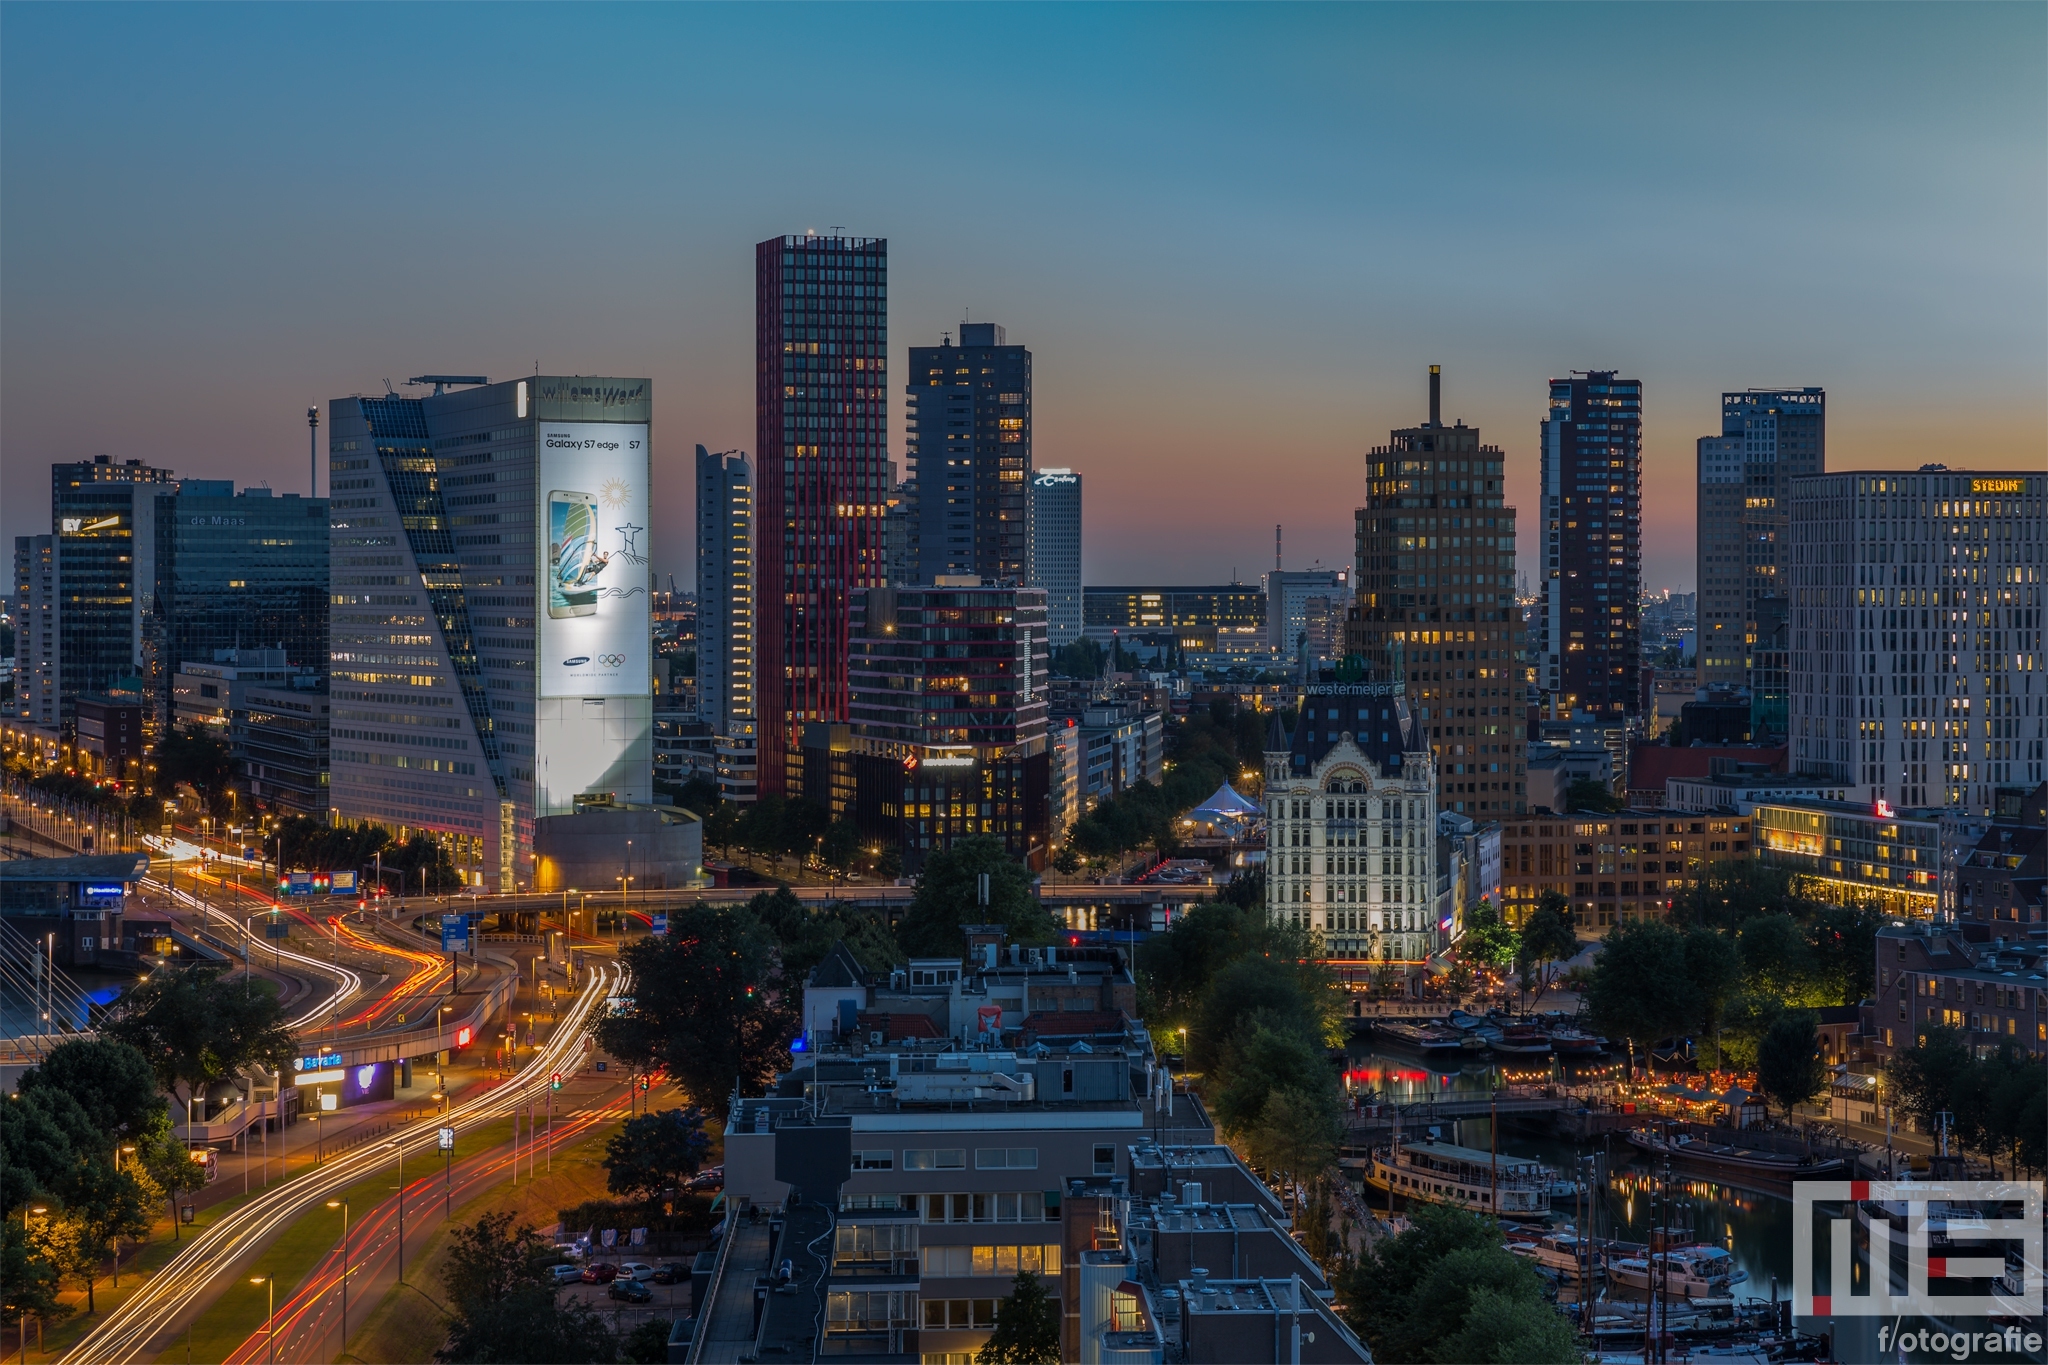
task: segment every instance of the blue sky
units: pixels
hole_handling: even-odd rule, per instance
[[[647,373],[656,381],[657,569],[690,580],[690,447],[751,447],[752,242],[835,224],[891,239],[893,357],[973,313],[1034,348],[1036,460],[1085,473],[1089,581],[1211,581],[1268,567],[1273,523],[1286,524],[1289,567],[1348,561],[1365,449],[1423,415],[1425,365],[1446,366],[1446,406],[1508,452],[1513,500],[1532,518],[1537,429],[1549,375],[1612,366],[1646,382],[1647,585],[1691,586],[1693,438],[1716,429],[1721,388],[1813,382],[1830,390],[1829,466],[2048,465],[2048,9],[2037,5],[1168,6],[6,5],[0,21],[0,531],[47,530],[47,463],[105,452],[203,475],[303,488],[306,406],[425,371]]]

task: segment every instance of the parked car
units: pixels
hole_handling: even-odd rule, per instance
[[[554,1253],[568,1260],[582,1260],[586,1254],[586,1248],[578,1243],[569,1242],[555,1244],[552,1249]]]
[[[557,1284],[567,1283],[579,1281],[582,1277],[583,1273],[581,1269],[575,1265],[564,1263],[550,1267],[548,1272]]]
[[[666,1285],[670,1284],[687,1283],[690,1277],[690,1267],[686,1264],[678,1262],[667,1262],[658,1266],[652,1278],[653,1283]]]
[[[687,1183],[687,1188],[693,1190],[721,1189],[723,1185],[723,1165],[709,1168],[691,1177]]]
[[[625,1262],[619,1266],[619,1277],[644,1282],[652,1279],[656,1270],[651,1264],[636,1262]]]
[[[634,1303],[648,1303],[652,1301],[652,1291],[647,1285],[635,1279],[619,1278],[610,1283],[607,1292],[611,1298]]]
[[[581,1278],[584,1283],[612,1283],[619,1275],[618,1266],[603,1262],[595,1262],[582,1269]]]

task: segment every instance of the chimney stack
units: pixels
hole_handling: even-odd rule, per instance
[[[1441,426],[1441,366],[1432,364],[1429,368],[1429,427],[1436,428]]]

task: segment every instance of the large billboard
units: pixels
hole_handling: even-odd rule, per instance
[[[651,624],[648,568],[650,453],[646,424],[565,422],[539,421],[539,521],[543,532],[538,599],[539,696],[548,697],[647,696],[651,678]]]

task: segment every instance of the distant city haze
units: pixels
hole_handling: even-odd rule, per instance
[[[694,447],[750,450],[754,439],[754,243],[809,228],[889,239],[890,452],[902,466],[905,354],[970,319],[997,322],[1034,356],[1033,456],[1087,478],[1084,573],[1091,584],[1256,581],[1284,524],[1287,569],[1349,565],[1366,450],[1427,416],[1426,366],[1444,366],[1444,412],[1504,448],[1523,571],[1533,571],[1539,429],[1550,377],[1609,368],[1643,382],[1643,586],[1694,587],[1694,439],[1719,432],[1722,391],[1769,385],[1826,387],[1830,468],[2048,465],[2048,11],[2035,6],[827,7],[9,6],[0,16],[0,518],[4,536],[47,532],[49,464],[103,453],[205,477],[307,490],[307,407],[424,373],[648,375],[655,385],[653,570],[692,583]]]

